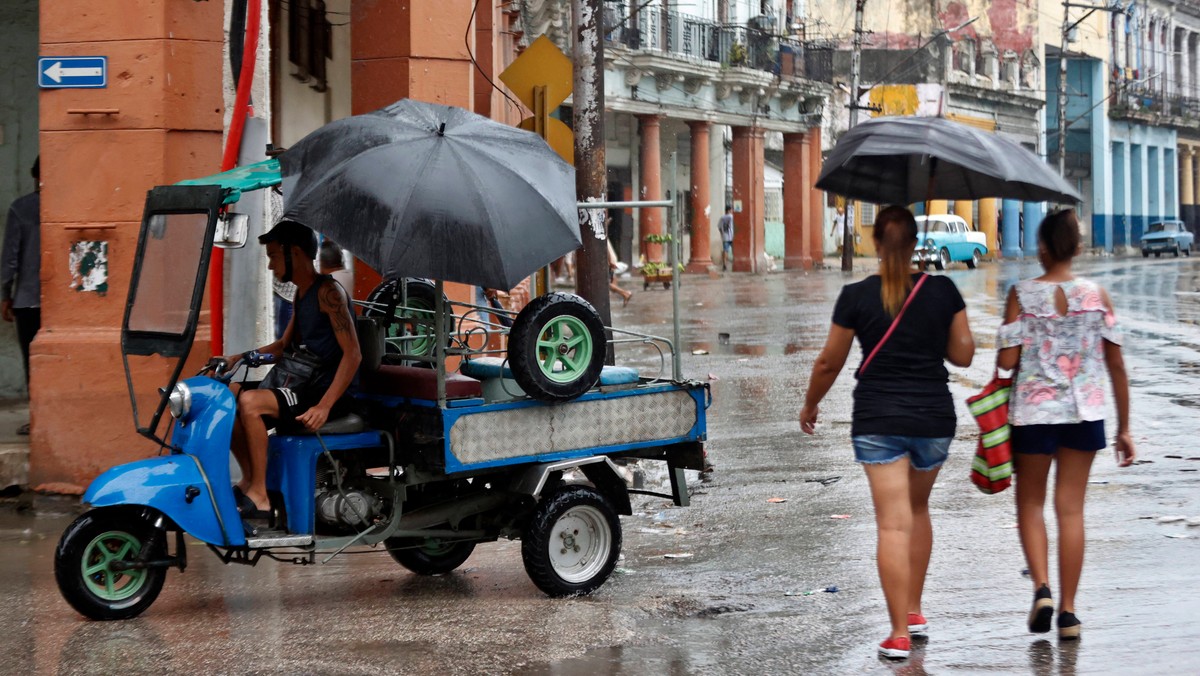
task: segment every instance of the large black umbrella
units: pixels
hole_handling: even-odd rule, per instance
[[[842,136],[823,165],[815,187],[846,197],[881,204],[913,204],[929,199],[956,199],[1007,198],[1033,202],[1075,203],[1082,199],[1073,188],[1035,154],[1004,136],[936,117],[885,117],[869,120],[850,129]]]
[[[281,155],[285,217],[308,225],[353,252],[387,278],[424,277],[508,290],[534,271],[580,246],[574,172],[540,137],[458,108],[404,99],[378,111],[335,121],[314,131]]]

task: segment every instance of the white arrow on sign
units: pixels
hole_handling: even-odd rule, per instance
[[[63,68],[61,62],[56,62],[45,70],[45,75],[56,83],[60,83],[64,77],[94,77],[102,75],[101,67]]]

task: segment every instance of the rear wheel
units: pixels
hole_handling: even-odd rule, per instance
[[[1161,256],[1161,252],[1154,252],[1155,259],[1156,258],[1160,258]]]
[[[393,538],[386,541],[389,553],[395,561],[410,571],[419,575],[436,575],[450,572],[458,568],[470,557],[475,547],[476,542],[448,541],[438,538],[426,538],[422,540],[410,538]]]
[[[981,261],[980,251],[977,249],[973,249],[971,258],[965,263],[969,269],[976,269]]]
[[[563,487],[539,503],[522,537],[522,556],[527,573],[538,588],[553,597],[587,594],[600,587],[614,570],[620,552],[622,539],[618,514],[606,497],[591,486],[572,485]]]
[[[1143,258],[1148,258],[1151,252],[1143,250],[1142,253]]]
[[[80,613],[94,620],[115,620],[135,617],[151,605],[159,594],[165,581],[166,569],[161,567],[137,569],[114,570],[114,564],[161,558],[166,550],[162,534],[138,514],[123,509],[99,509],[83,514],[66,529],[55,552],[55,575],[60,591],[67,602]]]
[[[1176,245],[1173,251],[1173,253],[1174,257],[1178,258],[1180,256],[1181,250],[1180,246]]]
[[[1184,248],[1183,251],[1184,256],[1190,257],[1191,246],[1189,245],[1190,246]]]

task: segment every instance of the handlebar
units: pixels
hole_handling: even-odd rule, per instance
[[[242,354],[230,361],[222,357],[214,357],[209,360],[197,375],[203,376],[211,373],[213,378],[224,383],[228,383],[239,366],[244,364],[251,368],[275,362],[275,355],[268,353],[263,353],[253,350]]]

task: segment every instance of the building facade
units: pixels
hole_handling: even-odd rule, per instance
[[[727,203],[735,209],[734,271],[763,272],[774,264],[767,256],[768,240],[786,268],[810,267],[823,259],[826,212],[822,195],[812,187],[821,162],[821,115],[831,90],[831,51],[825,43],[803,39],[796,3],[787,1],[620,1],[605,3],[605,69],[606,147],[610,196],[650,200],[672,199],[688,237],[684,258],[690,271],[705,271],[719,258],[720,244],[714,228]],[[629,210],[613,227],[619,255],[630,262],[662,260],[663,250],[645,238],[666,232],[662,209]],[[523,0],[521,17],[525,43],[545,34],[568,54],[572,35],[568,0]],[[768,174],[781,176],[782,190],[768,194]]]

